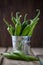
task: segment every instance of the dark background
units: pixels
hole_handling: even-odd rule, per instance
[[[3,17],[5,17],[7,19],[8,23],[12,23],[11,20],[11,14],[12,10],[14,13],[14,17],[17,11],[22,12],[20,13],[24,16],[25,13],[28,13],[28,18],[27,16],[28,19],[36,17],[35,16],[37,7],[39,10],[40,8],[41,14],[40,15],[40,19],[37,25],[34,30],[31,40],[31,47],[43,47],[43,0],[0,0],[0,46],[4,46],[7,47],[12,45],[11,38],[7,30],[6,31],[7,26],[6,25],[3,21]]]

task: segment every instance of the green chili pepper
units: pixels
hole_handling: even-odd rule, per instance
[[[31,28],[30,29],[30,33],[29,31],[27,35],[29,36],[32,36],[33,31],[35,27],[39,20],[40,11],[41,10],[37,9],[38,13],[34,19],[29,21],[32,22],[30,24]]]
[[[34,29],[39,20],[39,18],[37,18],[37,20],[32,23],[31,26],[29,33],[26,35],[31,36],[32,36],[33,32]],[[32,21],[32,20],[31,19],[31,21]]]
[[[18,36],[20,35],[21,29],[21,23],[17,23],[15,26],[15,35]]]
[[[16,51],[3,53],[0,55],[2,55],[7,58],[10,59],[15,60],[19,60],[30,61],[39,61],[39,58],[33,56],[27,55],[26,56],[23,52],[16,50]]]
[[[30,30],[30,24],[26,26],[22,32],[21,36],[26,36],[27,34]]]
[[[3,18],[3,20],[6,24],[7,25],[7,29],[9,33],[11,36],[14,35],[15,29],[12,25],[7,22],[5,18]]]

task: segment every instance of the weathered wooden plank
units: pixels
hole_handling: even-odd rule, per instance
[[[5,58],[3,64],[4,65],[39,65],[41,64],[37,61],[31,62],[22,61],[14,60],[10,60]]]
[[[0,53],[1,53],[5,52],[6,48],[0,47]]]
[[[7,51],[8,52],[12,52],[13,50],[12,46],[11,48],[10,46]]]
[[[40,55],[38,56],[40,60],[40,64],[43,65],[43,55]]]
[[[1,65],[40,65],[39,61],[28,62],[24,61],[12,60],[4,58],[3,64]],[[12,48],[9,48],[7,52],[11,52],[12,50]]]
[[[0,54],[6,51],[6,48],[0,47]],[[3,59],[3,56],[0,55],[0,65],[2,65],[3,61],[4,57]]]
[[[35,56],[38,55],[43,55],[43,48],[31,48],[31,50],[34,56],[35,54]]]
[[[0,47],[0,54],[4,52],[5,52],[6,48]],[[0,58],[0,62],[2,58],[2,57],[1,55]]]

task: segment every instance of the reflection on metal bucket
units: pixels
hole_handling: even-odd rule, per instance
[[[30,38],[32,37],[24,36],[12,36],[12,42],[13,50],[19,50],[24,52],[25,54],[29,54],[30,52]]]

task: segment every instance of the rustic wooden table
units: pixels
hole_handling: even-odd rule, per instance
[[[2,57],[0,57],[0,65],[25,65],[23,64],[28,65],[41,65],[39,61],[28,62],[24,61],[12,60],[7,59]],[[0,53],[12,51],[12,48],[7,48],[9,49],[5,48],[0,48]],[[34,55],[33,48],[30,50],[32,50],[30,54],[33,55]],[[36,48],[35,50],[37,50]],[[36,51],[35,53],[37,53]]]

